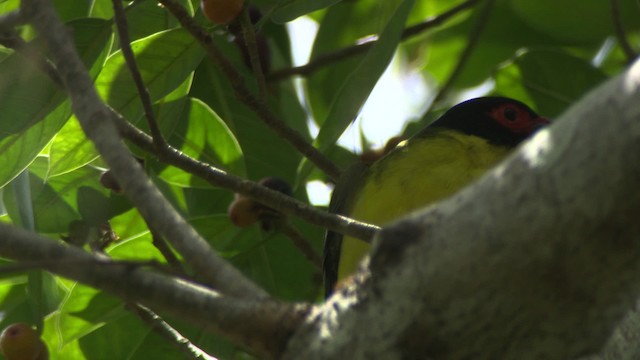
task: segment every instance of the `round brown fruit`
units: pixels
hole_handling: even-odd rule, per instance
[[[234,200],[229,206],[228,211],[228,215],[230,219],[233,224],[239,227],[247,227],[255,223],[259,220],[258,208],[259,208],[258,204],[253,200],[249,198],[242,196],[237,196]]]
[[[244,4],[244,0],[201,0],[201,8],[206,17],[211,21],[218,24],[228,24],[240,14]]]
[[[40,338],[38,333],[30,326],[24,323],[14,323],[5,328],[0,335],[0,350],[7,360],[48,360],[48,351],[45,344]]]
[[[106,188],[111,190],[115,193],[120,194],[122,194],[122,189],[115,178],[110,170],[106,170],[108,171],[103,172],[99,180],[102,185]]]

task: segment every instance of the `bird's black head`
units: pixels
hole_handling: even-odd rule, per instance
[[[451,108],[428,128],[436,127],[453,129],[471,135],[479,136],[494,144],[509,146],[515,146],[532,134],[542,126],[549,124],[549,120],[540,116],[525,104],[513,99],[502,97],[480,97],[463,102]]]

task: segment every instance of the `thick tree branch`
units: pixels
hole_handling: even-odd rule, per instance
[[[59,74],[69,94],[74,112],[79,120],[84,131],[93,142],[126,194],[131,200],[149,224],[154,224],[155,230],[164,236],[172,245],[196,270],[202,281],[228,295],[252,298],[264,298],[268,296],[265,292],[243,276],[240,272],[212,251],[208,244],[172,207],[159,191],[150,181],[138,163],[131,155],[121,142],[111,117],[111,111],[100,99],[87,72],[75,51],[67,30],[59,20],[50,2],[45,0],[26,0],[22,2],[22,14],[28,18],[47,44]]]
[[[157,273],[136,264],[115,262],[105,257],[96,257],[76,247],[63,245],[45,237],[5,224],[0,223],[0,257],[22,261],[33,262],[38,261],[45,269],[67,278],[75,280],[118,296],[128,303],[140,303],[156,312],[170,314],[215,333],[220,334],[240,345],[248,347],[265,357],[274,357],[280,353],[289,336],[307,310],[305,306],[281,303],[271,300],[240,299],[236,297],[227,297],[209,289],[189,282]]]
[[[379,358],[488,359],[571,359],[599,352],[623,316],[634,307],[640,296],[640,224],[637,219],[640,209],[640,76],[640,60],[626,72],[601,86],[569,109],[553,126],[539,133],[512,156],[471,186],[436,206],[384,228],[376,241],[367,267],[354,287],[339,292],[312,317],[308,327],[294,338],[286,358],[325,359],[370,359],[372,354]]]
[[[618,325],[602,351],[597,355],[581,358],[578,360],[609,360],[636,359],[640,358],[640,328],[640,302],[638,302],[633,310],[625,316],[625,317]]]

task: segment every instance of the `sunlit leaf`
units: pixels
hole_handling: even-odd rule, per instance
[[[159,99],[170,93],[184,82],[202,60],[204,52],[196,40],[183,29],[174,29],[154,34],[148,37],[136,41],[131,44],[143,81],[149,91],[152,101]],[[116,110],[132,122],[137,122],[142,114],[142,105],[136,88],[122,54],[119,50],[108,59],[100,75],[96,80],[96,86],[101,96]]]
[[[345,80],[342,86],[335,95],[333,102],[316,139],[314,145],[324,152],[332,144],[334,144],[350,123],[354,120],[373,88],[391,60],[400,40],[401,33],[404,28],[406,20],[415,1],[395,1],[397,5],[375,44],[367,53],[349,76]],[[300,171],[301,176],[298,181],[307,177],[311,169],[310,164],[304,161]]]
[[[289,0],[284,2],[273,12],[272,17],[273,21],[284,23],[293,20],[298,17],[323,8],[333,5],[342,0]]]
[[[0,120],[0,139],[0,161],[3,165],[0,169],[0,187],[2,187],[14,177],[27,167],[66,122],[71,114],[70,106],[63,91],[55,86],[50,79],[40,72],[36,71],[15,53],[0,64],[0,104],[3,109],[3,116]],[[93,76],[97,75],[109,50],[112,33],[108,22],[95,19],[84,19],[69,23],[75,36],[77,50],[89,68]],[[1,75],[4,71],[6,77]]]

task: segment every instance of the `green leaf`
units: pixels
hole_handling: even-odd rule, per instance
[[[30,187],[32,195],[35,218],[35,230],[41,233],[60,234],[67,232],[69,223],[80,218],[76,203],[78,189],[88,187],[107,195],[107,191],[98,182],[100,172],[95,169],[88,167],[60,176],[45,181],[48,165],[47,157],[39,156],[30,166]],[[8,212],[12,219],[17,219],[17,206],[12,192],[6,192],[4,200]]]
[[[0,324],[0,328],[4,329],[7,326],[13,323],[22,322],[33,324],[39,321],[34,317],[42,314],[35,314],[30,307],[30,302],[33,300],[40,301],[43,307],[44,313],[47,314],[57,310],[64,295],[63,287],[59,287],[52,274],[43,274],[44,279],[43,283],[47,284],[45,291],[49,296],[43,297],[39,299],[29,299],[26,295],[28,290],[26,285],[27,277],[25,274],[11,274],[10,278],[5,274],[0,282],[0,304],[3,314]],[[3,266],[9,262],[3,261]],[[53,286],[54,288],[48,287]]]
[[[57,329],[62,338],[61,342],[63,346],[88,334],[104,325],[105,322],[119,318],[124,312],[122,303],[118,300],[94,289],[80,284],[74,284],[70,289],[69,295],[64,303],[60,308],[60,313],[58,314]]]
[[[493,71],[503,62],[511,58],[521,48],[542,43],[549,43],[549,38],[531,28],[525,23],[503,2],[498,1],[493,5],[487,21],[483,26],[480,36],[471,53],[465,60],[465,64],[453,84],[453,90],[461,90],[480,85],[487,80],[487,75]],[[441,84],[448,80],[460,59],[460,57],[467,46],[478,21],[478,13],[483,11],[484,3],[478,3],[472,12],[466,12],[473,15],[466,17],[463,21],[435,29],[427,35],[425,42],[420,45],[425,48],[423,69],[426,77],[434,79]]]
[[[341,1],[342,0],[290,0],[284,2],[274,10],[271,16],[272,20],[278,23],[286,23],[306,14],[331,6]]]
[[[14,54],[5,59],[0,65],[0,78],[7,80],[0,82],[0,105],[3,109],[3,116],[0,120],[0,128],[4,129],[0,134],[0,161],[3,165],[0,169],[0,187],[4,186],[14,177],[27,167],[65,123],[71,114],[70,106],[63,91],[57,88],[49,78],[35,70],[18,56]],[[82,19],[69,24],[75,37],[76,47],[78,52],[93,76],[97,75],[108,52],[112,35],[108,21],[93,19]]]
[[[239,143],[243,153],[247,174],[247,178],[257,180],[269,176],[277,176],[291,182],[295,175],[297,165],[302,157],[294,148],[281,138],[261,120],[257,114],[246,106],[236,95],[227,78],[218,68],[209,62],[203,62],[196,72],[192,88],[191,95],[203,101],[215,111],[224,121],[234,134]],[[309,138],[305,115],[290,83],[284,82],[271,90],[273,94],[269,99],[269,107],[278,117],[305,137]],[[223,52],[229,56],[234,64],[242,64],[242,58],[234,43],[227,43],[224,39],[215,38],[216,42]],[[239,65],[238,69],[245,78],[251,76],[248,69]],[[252,91],[257,92],[252,81],[245,81]]]
[[[205,52],[192,36],[182,29],[174,29],[158,33],[132,43],[131,46],[144,83],[149,91],[152,101],[156,101],[170,93],[183,83],[201,61]],[[109,57],[96,83],[96,88],[105,101],[126,118],[133,122],[137,122],[143,112],[142,105],[135,84],[132,79],[122,54],[120,50]]]
[[[0,160],[3,165],[0,169],[0,187],[4,187],[9,182],[29,165],[68,119],[71,112],[71,110],[68,102],[64,102],[55,110],[48,114],[44,120],[25,131],[7,138],[0,142]]]
[[[138,66],[142,73],[145,84],[149,90],[154,101],[167,95],[176,96],[180,93],[185,94],[190,86],[190,80],[193,68],[200,62],[203,56],[200,46],[196,44],[192,37],[180,29],[176,29],[159,33],[136,42],[132,44]],[[139,96],[120,50],[108,59],[102,72],[96,81],[98,90],[103,96],[110,97],[104,94],[117,94],[108,99],[109,104],[117,110],[130,115],[129,120],[137,120],[143,112]],[[50,151],[51,157],[51,176],[56,176],[83,166],[95,159],[98,155],[92,143],[88,140],[74,117],[60,132],[53,143]]]
[[[391,60],[397,47],[408,16],[414,4],[412,0],[398,1],[396,6],[385,28],[381,33],[379,38],[355,69],[346,79],[343,85],[335,96],[334,101],[315,141],[315,146],[322,151],[326,151],[328,147],[336,142],[340,136],[357,115],[373,88]],[[298,183],[307,177],[312,168],[305,158],[300,168]]]
[[[99,155],[92,142],[88,140],[76,117],[74,115],[58,133],[53,141],[49,152],[50,156],[50,170],[48,176],[52,177],[64,174],[86,165],[95,160]],[[190,88],[193,75],[190,75],[183,83],[161,101],[167,101],[171,98],[180,98],[185,96],[188,92]]]
[[[8,0],[0,2],[0,13],[4,14],[18,9],[20,5],[20,1],[16,0]]]
[[[58,16],[64,21],[88,17],[92,3],[91,1],[73,1],[73,2],[65,0],[54,0],[52,2],[57,11]]]
[[[134,41],[168,29],[179,27],[180,25],[176,18],[166,9],[154,1],[142,1],[134,2],[125,8],[128,25],[129,35],[130,40]],[[193,16],[193,7],[191,1],[187,0],[178,0],[177,2],[186,9],[189,14]],[[110,3],[110,1],[105,2]]]
[[[496,85],[495,92],[516,98],[530,104],[535,104],[538,111],[548,117],[556,116],[591,89],[606,79],[606,75],[601,71],[593,67],[589,62],[560,51],[544,50],[523,52],[512,63],[500,69],[495,76]]]
[[[202,236],[209,240],[213,248],[254,281],[278,298],[292,300],[312,300],[317,297],[319,286],[319,269],[313,267],[310,263],[292,243],[290,239],[279,233],[267,233],[260,230],[258,225],[243,229],[238,228],[231,224],[226,214],[220,214],[189,220]],[[319,253],[323,237],[312,226],[295,221],[294,225]]]
[[[418,1],[414,6],[409,17],[409,23],[413,25],[415,23],[421,23],[428,19],[438,16],[456,6],[460,5],[464,1],[456,0],[441,0],[437,1]],[[471,11],[467,10],[463,10],[447,21],[445,26],[450,26],[466,18],[468,18]],[[469,9],[474,8],[471,5]]]
[[[165,103],[158,106],[156,114],[163,133],[167,137],[168,142],[185,154],[215,166],[231,173],[241,176],[246,172],[240,147],[234,136],[228,127],[214,111],[201,101],[193,98],[185,98],[171,102]],[[194,186],[210,188],[210,184],[201,179],[174,167],[164,167],[158,175],[170,184],[186,187]]]
[[[509,3],[520,18],[530,26],[560,41],[571,44],[572,43],[601,42],[607,37],[614,34],[610,1],[594,1],[566,0],[562,1],[546,0],[533,1],[527,0],[510,0]],[[635,31],[640,29],[640,8],[636,0],[619,0],[621,21],[627,31]]]
[[[365,0],[356,2],[344,1],[329,8],[321,23],[314,41],[310,61],[317,61],[321,57],[340,49],[349,47],[363,39],[379,33],[383,30],[383,26],[387,23],[389,14],[381,12],[378,1]],[[345,81],[358,65],[364,56],[360,54],[355,56],[351,56],[318,69],[308,76],[305,85],[309,102],[314,120],[320,126],[326,119],[337,92],[344,85]],[[397,4],[396,0],[391,5]]]
[[[127,312],[120,317],[107,322],[101,327],[79,339],[79,346],[88,359],[97,360],[123,359],[140,360],[146,359],[165,360],[185,358],[176,346],[151,329],[148,325],[144,323],[131,312]]]
[[[3,116],[0,120],[0,139],[5,139],[19,134],[43,119],[43,117],[57,107],[64,99],[63,95],[56,87],[50,79],[31,64],[27,62],[17,53],[6,58],[0,65],[0,77],[2,81],[0,85],[0,104],[3,110]]]
[[[31,271],[28,276],[24,274],[3,274],[3,278],[0,281],[0,309],[2,309],[2,318],[0,321],[0,330],[11,324],[20,322],[31,324],[36,324],[43,320],[36,317],[50,314],[58,309],[62,300],[66,293],[65,289],[58,284],[54,275],[44,272],[41,275],[40,282],[42,286],[43,295],[36,299],[29,298],[28,294],[31,290],[26,285],[27,277],[32,278]],[[42,312],[40,313],[34,312],[30,306],[32,302],[37,302]],[[2,259],[1,264],[2,266],[10,264],[10,262]]]
[[[97,151],[92,142],[88,140],[77,119],[74,114],[58,133],[54,139],[49,150],[50,160],[50,170],[48,176],[53,177],[65,174],[81,167],[93,161],[98,155]]]

